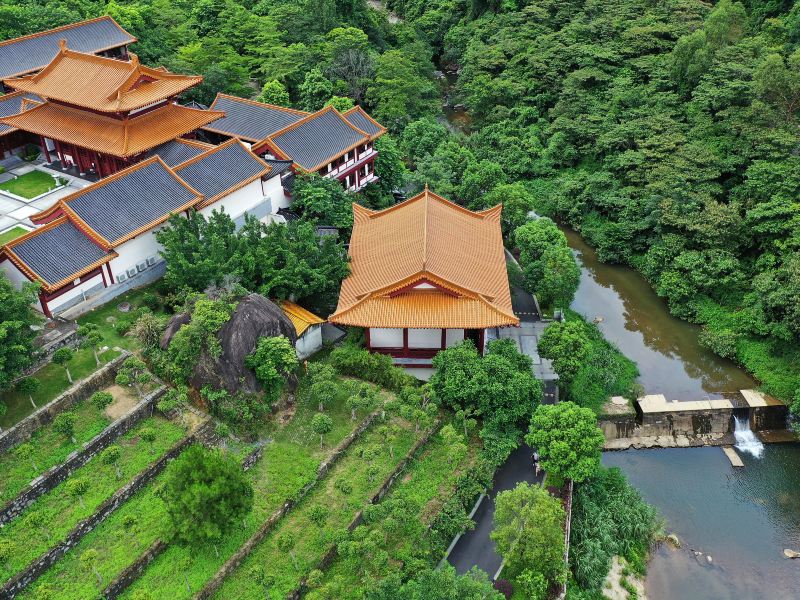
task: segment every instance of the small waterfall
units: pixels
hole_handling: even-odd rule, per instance
[[[757,458],[762,456],[764,449],[764,445],[756,436],[750,428],[748,418],[734,417],[735,423],[735,429],[734,433],[736,441],[735,447],[742,452],[747,452]]]

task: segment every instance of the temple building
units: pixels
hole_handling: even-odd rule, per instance
[[[330,106],[313,113],[272,105],[219,93],[209,109],[224,112],[225,116],[202,128],[214,140],[237,138],[252,145],[253,152],[266,158],[292,161],[292,172],[317,173],[321,176],[338,179],[348,191],[357,191],[378,178],[374,166],[377,155],[373,142],[387,131],[358,105],[343,113]]]
[[[343,282],[336,311],[328,318],[331,323],[365,328],[367,347],[372,351],[391,355],[399,366],[426,367],[436,353],[467,339],[473,340],[479,351],[483,350],[486,328],[519,326],[519,319],[513,314],[500,223],[502,205],[475,213],[426,190],[406,201],[384,210],[374,211],[353,203],[354,223],[350,244],[351,273]]]
[[[149,158],[61,199],[50,208],[30,217],[39,228],[0,247],[0,268],[15,284],[31,281],[40,283],[39,308],[49,318],[82,303],[87,308],[101,304],[126,291],[154,280],[164,274],[165,265],[154,233],[173,215],[195,210],[207,216],[214,210],[224,210],[240,226],[247,214],[263,218],[286,206],[278,171],[235,139],[217,147],[176,139],[160,147]]]
[[[64,40],[67,46],[77,51],[124,60],[128,59],[127,46],[138,40],[119,26],[110,15],[97,18],[67,25],[49,30],[0,42],[0,81],[33,73],[47,66],[60,51],[60,42]],[[2,82],[0,84],[0,92],[4,91]]]
[[[223,116],[222,112],[202,110],[179,105],[177,99],[181,93],[201,82],[202,77],[173,74],[161,68],[152,68],[141,65],[134,54],[129,62],[69,49],[66,41],[61,38],[55,57],[43,68],[34,74],[5,79],[4,84],[20,93],[13,100],[19,99],[21,112],[0,117],[0,125],[6,132],[0,131],[0,140],[6,139],[13,141],[2,146],[4,152],[29,142],[40,146],[48,163],[59,168],[75,167],[80,175],[91,173],[98,177],[106,177],[145,158],[148,151],[169,141],[185,136],[191,137],[197,129]]]

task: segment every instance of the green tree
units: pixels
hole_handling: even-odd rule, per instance
[[[554,475],[580,482],[590,477],[599,469],[602,449],[605,439],[601,430],[597,427],[596,416],[592,410],[569,402],[562,402],[555,405],[542,405],[537,408],[532,417],[529,431],[525,438],[526,443],[538,450],[542,467],[545,471]]]
[[[153,445],[157,438],[156,431],[151,427],[144,427],[139,432],[139,438],[150,446],[150,454],[154,453]]]
[[[90,397],[90,401],[97,409],[102,411],[112,403],[114,399],[112,394],[108,392],[102,391],[97,391]]]
[[[363,382],[354,389],[347,399],[346,404],[351,411],[351,420],[356,421],[356,412],[360,410],[368,410],[378,402],[378,393],[374,386]]]
[[[325,102],[324,106],[331,106],[341,113],[343,113],[352,108],[354,105],[353,101],[348,97],[333,95]]]
[[[119,461],[122,455],[121,448],[117,445],[112,445],[104,449],[100,455],[101,461],[106,464],[113,465],[115,469],[117,480],[121,479],[122,475],[119,465]]]
[[[296,351],[290,340],[284,336],[264,337],[260,338],[254,350],[245,360],[245,364],[255,372],[256,377],[263,387],[267,402],[271,403],[277,400],[279,396],[287,377],[297,368],[298,364]]]
[[[296,178],[293,190],[291,209],[300,213],[306,219],[315,221],[323,225],[329,225],[345,229],[352,227],[353,218],[351,201],[340,182],[334,179],[324,178],[316,174],[300,174]]]
[[[65,411],[59,414],[53,419],[52,426],[53,430],[69,439],[74,443],[76,443],[74,432],[75,425],[77,421],[77,417],[73,411]]]
[[[17,446],[13,451],[15,456],[21,460],[25,461],[25,460],[29,461],[34,472],[37,473],[39,470],[34,460],[35,454],[35,448],[30,442],[26,442]]]
[[[152,375],[148,372],[146,364],[139,358],[132,356],[125,361],[118,371],[115,380],[118,385],[133,387],[140,398],[143,394],[143,386],[152,381]]]
[[[80,557],[80,561],[83,568],[93,573],[97,580],[97,584],[100,589],[103,585],[103,579],[97,568],[97,562],[99,558],[99,554],[97,550],[92,548],[83,552]]]
[[[537,218],[526,223],[514,231],[514,240],[520,251],[520,265],[523,270],[526,289],[537,296],[542,305],[567,307],[572,301],[580,280],[580,270],[569,248],[565,237],[552,220],[545,218]]]
[[[291,105],[289,94],[284,85],[277,80],[273,79],[264,84],[257,100],[264,103],[281,106],[288,107]]]
[[[322,448],[324,443],[324,435],[331,432],[333,428],[333,421],[330,416],[320,412],[314,415],[311,422],[312,431],[316,434],[320,436],[320,448]]]
[[[67,480],[65,488],[69,496],[77,499],[82,509],[85,509],[85,506],[83,496],[88,490],[90,486],[89,480],[84,477],[74,477]]]
[[[194,444],[168,465],[162,490],[173,533],[178,540],[192,545],[210,543],[215,546],[251,510],[253,502],[253,489],[237,462],[231,457],[217,450],[208,450]]]
[[[101,364],[100,359],[98,354],[98,350],[104,339],[101,331],[98,325],[94,323],[87,323],[78,327],[77,333],[81,340],[81,348],[91,348],[98,368]]]
[[[300,105],[303,110],[312,112],[321,109],[324,104],[333,95],[333,86],[329,79],[324,75],[320,69],[315,67],[308,71],[305,75],[304,82],[299,86],[300,100]]]
[[[436,88],[432,81],[420,72],[420,66],[406,53],[399,49],[384,52],[377,60],[375,66],[375,75],[367,90],[367,101],[374,106],[373,116],[392,131],[400,131],[409,121],[435,114],[437,107],[437,97]]]
[[[0,389],[6,389],[17,376],[27,367],[31,364],[34,353],[34,343],[37,333],[32,327],[38,324],[41,320],[32,309],[31,304],[36,299],[36,287],[32,285],[26,285],[17,290],[3,272],[0,276]]]
[[[485,572],[475,568],[463,575],[458,575],[453,567],[447,564],[440,569],[425,568],[416,573],[413,578],[404,583],[399,574],[393,574],[377,582],[366,590],[365,600],[417,600],[423,598],[427,600],[448,600],[457,598],[461,600],[501,600],[505,596],[493,589],[492,584]]]
[[[326,379],[317,381],[310,386],[309,393],[310,400],[317,403],[319,412],[322,413],[326,405],[330,405],[338,396],[340,388],[338,384],[335,380],[330,380]]]
[[[509,573],[517,576],[528,570],[541,574],[548,583],[562,583],[566,575],[566,568],[564,564],[564,531],[565,513],[560,501],[538,485],[522,482],[515,489],[499,492],[495,500],[494,527],[490,536],[504,560]],[[534,600],[544,600],[545,596],[534,597]]]
[[[52,358],[52,362],[63,366],[66,372],[69,383],[72,384],[73,380],[68,365],[74,357],[74,352],[71,348],[63,347],[54,352]]]
[[[41,386],[41,382],[37,379],[32,377],[25,377],[18,380],[16,384],[16,388],[17,392],[28,396],[30,402],[35,410],[37,406],[33,399],[33,395],[37,393]]]
[[[553,361],[553,367],[558,374],[562,383],[569,384],[574,378],[587,355],[590,343],[583,324],[578,319],[565,322],[554,322],[547,327],[539,340],[538,349],[540,355]]]

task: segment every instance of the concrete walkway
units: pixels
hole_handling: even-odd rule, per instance
[[[486,571],[493,580],[503,560],[495,549],[495,545],[489,536],[493,528],[493,519],[495,508],[495,498],[499,492],[512,489],[520,482],[541,483],[545,472],[541,472],[538,479],[535,475],[532,460],[532,450],[524,444],[512,453],[504,465],[495,473],[491,492],[484,498],[473,517],[476,525],[474,529],[465,533],[458,539],[447,560],[461,575],[474,566]]]

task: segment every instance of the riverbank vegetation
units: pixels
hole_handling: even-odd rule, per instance
[[[559,376],[559,387],[564,399],[589,408],[598,413],[610,396],[619,395],[631,398],[638,397],[638,386],[635,382],[638,375],[636,364],[622,353],[615,345],[605,339],[599,329],[594,324],[588,323],[580,314],[567,310],[565,322],[556,322],[549,325],[539,341],[538,349],[541,356],[552,360],[553,368]]]
[[[644,574],[650,549],[662,527],[662,523],[653,507],[644,502],[638,492],[631,486],[618,468],[600,468],[587,481],[575,487],[570,538],[570,569],[575,582],[570,585],[570,597],[585,600],[602,598],[602,586],[615,555],[624,557],[632,570],[639,575]]]

